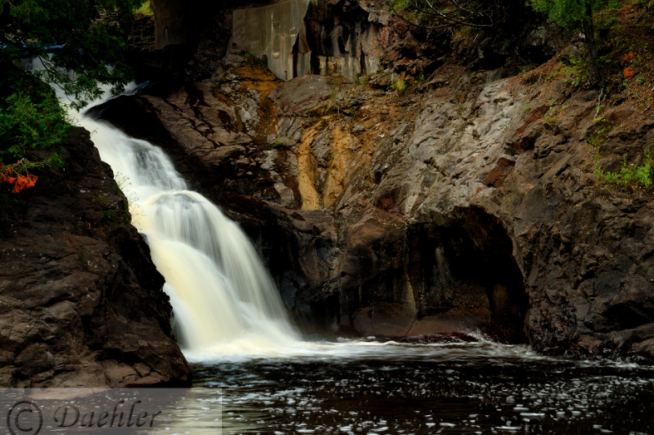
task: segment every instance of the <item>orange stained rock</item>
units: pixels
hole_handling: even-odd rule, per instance
[[[341,128],[340,122],[329,123],[320,121],[304,131],[298,151],[298,187],[302,200],[302,210],[314,210],[332,207],[344,191],[349,171],[353,166],[356,151],[360,148],[359,140],[346,129]],[[331,137],[330,147],[332,156],[326,171],[325,181],[321,186],[317,186],[317,170],[313,148],[313,141],[327,129]]]
[[[316,180],[316,170],[315,159],[313,155],[311,146],[316,137],[321,133],[324,126],[321,121],[310,128],[304,130],[301,138],[301,142],[299,146],[297,159],[298,176],[297,174],[298,188],[302,202],[302,210],[316,210],[320,209],[320,196],[317,191],[315,186]]]
[[[354,154],[353,150],[357,149],[358,142],[357,138],[341,128],[340,123],[334,123],[335,127],[331,132],[332,138],[331,149],[332,147],[332,159],[330,167],[328,169],[328,176],[323,189],[323,204],[324,208],[328,208],[332,207],[345,188],[345,178],[353,160]]]
[[[233,69],[231,72],[242,79],[247,79],[255,81],[280,81],[271,71],[267,69],[257,65],[253,66],[246,65]]]

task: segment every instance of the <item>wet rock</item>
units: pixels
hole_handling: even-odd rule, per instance
[[[85,129],[73,129],[64,148],[63,159],[66,165],[66,174],[43,174],[35,187],[17,196],[8,218],[0,221],[0,353],[3,368],[0,372],[0,385],[7,387],[84,387],[141,385],[146,386],[182,386],[190,383],[190,369],[172,335],[170,324],[171,307],[162,288],[163,280],[150,260],[148,246],[130,223],[126,200],[115,181],[110,167],[102,162]],[[133,369],[138,364],[138,373]]]

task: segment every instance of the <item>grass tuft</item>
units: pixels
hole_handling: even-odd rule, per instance
[[[650,153],[648,151],[644,164],[640,166],[634,165],[628,165],[625,157],[623,161],[623,165],[619,173],[602,170],[599,164],[595,171],[595,175],[600,182],[604,185],[613,185],[630,186],[650,190],[654,184],[654,167]]]

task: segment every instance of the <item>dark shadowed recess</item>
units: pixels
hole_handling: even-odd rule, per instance
[[[477,330],[498,341],[508,343],[526,343],[525,320],[529,307],[521,272],[512,254],[512,243],[500,222],[480,209],[472,208],[455,210],[453,219],[445,224],[419,223],[377,233],[375,238],[353,248],[323,236],[317,229],[300,230],[256,202],[249,203],[242,198],[237,205],[232,203],[228,208],[241,223],[259,248],[268,268],[278,284],[283,298],[299,327],[306,332],[332,333],[383,337],[395,339],[418,335],[448,335]],[[415,312],[405,308],[410,297],[414,300]],[[248,219],[244,216],[257,216],[258,223]],[[337,271],[329,277],[330,268]]]
[[[477,207],[456,210],[452,222],[443,227],[429,222],[410,226],[408,233],[408,276],[414,291],[418,290],[421,310],[419,314],[423,316],[436,312],[451,309],[456,301],[466,300],[466,295],[476,295],[480,298],[486,297],[491,316],[490,324],[486,332],[499,341],[509,343],[526,343],[525,318],[529,308],[529,302],[525,291],[522,274],[512,254],[512,242],[498,220]]]

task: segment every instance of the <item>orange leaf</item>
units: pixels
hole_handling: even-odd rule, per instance
[[[10,177],[7,173],[0,175],[0,183],[7,183],[11,184],[15,183],[16,179],[16,177]]]
[[[14,185],[11,191],[13,193],[18,193],[23,190],[33,187],[36,183],[38,179],[38,176],[29,175],[25,176],[21,175],[17,175],[16,177],[9,177],[4,173],[0,179],[0,183],[5,183],[14,184]]]
[[[624,69],[624,77],[626,78],[633,77],[634,75],[634,71],[629,67],[628,67]]]
[[[634,59],[635,56],[634,56],[633,52],[629,52],[623,59],[623,62],[626,62],[632,59]]]

